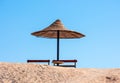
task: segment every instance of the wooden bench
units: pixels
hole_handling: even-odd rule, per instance
[[[43,63],[47,62],[49,66],[50,64],[50,60],[27,60],[28,64],[30,62],[43,62]]]
[[[54,66],[58,66],[56,65],[59,64],[59,66],[64,67],[75,67],[76,69],[76,66],[77,60],[62,60],[56,61],[58,60],[53,60],[52,62]],[[72,63],[74,64],[69,64],[71,65],[67,64],[63,64],[66,63]]]

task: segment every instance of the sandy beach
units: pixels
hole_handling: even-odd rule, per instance
[[[73,68],[57,67],[45,65],[36,64],[26,63],[5,63],[1,62],[0,65],[0,83],[120,83],[120,70],[119,68],[113,69],[103,69],[87,68]]]

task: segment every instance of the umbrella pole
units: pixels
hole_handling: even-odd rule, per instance
[[[59,61],[59,37],[60,33],[59,35],[59,30],[57,30],[57,61]],[[59,66],[59,64],[56,65]]]

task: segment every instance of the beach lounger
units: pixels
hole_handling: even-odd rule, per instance
[[[62,60],[56,61],[58,60],[53,60],[52,62],[54,66],[58,66],[56,65],[59,64],[59,66],[64,67],[75,67],[76,69],[76,66],[77,60]],[[67,63],[74,63],[72,64],[65,64]]]
[[[48,63],[49,66],[50,64],[50,60],[27,60],[28,64],[30,62],[37,62]]]

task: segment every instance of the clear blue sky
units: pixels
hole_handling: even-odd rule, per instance
[[[49,59],[51,60],[56,59],[56,40],[54,39],[37,38],[31,35],[30,34],[35,31],[41,30],[49,25],[57,19],[61,19],[63,24],[69,29],[72,30],[80,32],[86,35],[86,37],[85,38],[77,39],[64,39],[60,41],[60,59],[76,59],[78,60],[77,67],[81,67],[82,68],[86,67],[97,68],[113,68],[120,67],[120,0],[0,0],[0,62],[15,62],[26,63],[27,58],[28,59]]]

